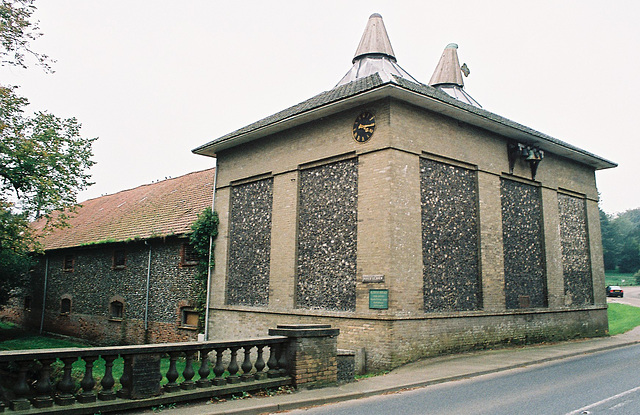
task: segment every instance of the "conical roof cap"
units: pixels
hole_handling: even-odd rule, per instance
[[[370,16],[355,55],[352,62],[352,67],[342,79],[338,83],[336,87],[347,84],[356,80],[365,78],[374,74],[378,74],[383,82],[394,82],[394,77],[400,77],[418,83],[420,83],[398,65],[384,24],[381,15],[375,13]]]
[[[429,85],[437,88],[458,100],[477,107],[482,108],[480,104],[464,90],[464,84],[462,74],[462,69],[459,63],[457,52],[458,45],[454,43],[450,43],[446,47],[430,80]],[[468,69],[465,64],[464,69],[466,70],[465,75],[469,74]]]
[[[368,55],[384,55],[391,59],[395,62],[396,58],[393,50],[381,15],[377,13],[373,13],[369,18],[368,22],[353,59],[352,63],[361,58]]]
[[[461,70],[457,53],[458,44],[450,43],[444,50],[436,68],[429,82],[429,85],[436,86],[444,84],[455,85],[462,87],[464,86]]]

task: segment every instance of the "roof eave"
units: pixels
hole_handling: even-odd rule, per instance
[[[439,113],[517,141],[536,146],[546,151],[574,160],[592,167],[598,170],[616,167],[617,164],[529,128],[487,111],[459,102],[451,103],[439,98],[429,96],[403,87],[394,83],[389,82],[382,85],[303,112],[238,135],[212,141],[193,150],[193,153],[206,156],[215,157],[217,152],[243,144],[328,116],[371,101],[391,97],[434,112]]]
[[[218,139],[194,149],[192,152],[196,154],[214,157],[217,152],[256,140],[265,136],[274,134],[318,119],[324,117],[335,114],[353,107],[362,104],[388,96],[386,87],[392,86],[392,84],[387,84],[380,87],[359,93],[292,116],[283,119],[255,129],[251,131],[224,139]]]

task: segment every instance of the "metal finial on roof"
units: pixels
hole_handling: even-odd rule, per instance
[[[353,64],[360,58],[367,55],[385,55],[395,62],[396,60],[384,23],[380,14],[375,13],[370,16],[352,62]]]
[[[401,77],[416,83],[420,83],[398,65],[385,27],[382,18],[380,14],[375,13],[370,16],[354,57],[352,61],[353,65],[349,71],[339,82],[335,87],[344,85],[359,79],[365,78],[375,73],[379,74],[383,82],[394,82],[394,76]]]
[[[457,52],[458,46],[456,43],[451,43],[446,46],[443,52],[434,72],[428,84],[445,92],[449,95],[459,100],[475,106],[481,108],[481,105],[464,90],[463,73],[468,77],[469,70],[465,63],[463,68],[460,65]]]

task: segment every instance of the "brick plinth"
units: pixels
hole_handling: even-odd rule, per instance
[[[340,330],[327,325],[319,324],[293,324],[291,325],[278,325],[276,329],[270,329],[269,334],[289,337],[286,353],[287,359],[294,384],[297,388],[309,389],[333,385],[337,383],[337,340]]]

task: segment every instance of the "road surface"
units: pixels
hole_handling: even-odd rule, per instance
[[[593,415],[600,414],[623,415],[640,415],[640,344],[607,351],[591,354],[552,363],[535,365],[528,368],[519,369],[397,393],[301,410],[286,412],[292,415],[314,415],[318,414],[343,415],[367,415],[390,414],[413,415],[457,415],[461,414],[476,415],[552,414],[567,415]]]
[[[640,286],[624,286],[620,288],[622,288],[624,292],[624,298],[612,297],[608,297],[607,300],[610,303],[619,303],[626,304],[638,307],[640,307]]]

